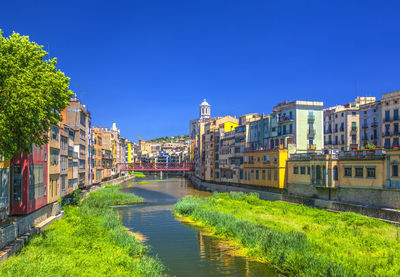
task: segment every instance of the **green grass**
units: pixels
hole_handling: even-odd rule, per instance
[[[156,182],[164,182],[166,180],[162,180],[157,179],[152,181]]]
[[[139,182],[139,184],[151,184],[151,182],[147,181],[143,181]]]
[[[175,205],[174,214],[179,217],[187,217],[195,221],[200,222],[210,229],[217,235],[233,239],[241,245],[248,249],[247,255],[269,263],[283,273],[294,276],[400,276],[400,246],[398,228],[390,224],[353,213],[334,213],[291,203],[266,201],[260,200],[256,194],[236,193],[229,193],[215,194],[211,197],[201,198],[190,196],[184,198]]]
[[[148,250],[146,246],[136,240],[123,226],[119,220],[117,212],[110,205],[142,202],[141,198],[131,194],[124,194],[118,191],[121,186],[108,186],[91,193],[77,206],[65,206],[65,217],[54,222],[43,232],[33,237],[27,246],[17,255],[10,258],[0,266],[0,276],[162,276],[164,267],[158,259],[148,256]]]
[[[141,172],[134,172],[134,177],[137,178],[144,178],[147,176]]]

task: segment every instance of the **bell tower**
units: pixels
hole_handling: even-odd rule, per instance
[[[203,121],[205,119],[209,119],[211,115],[211,109],[210,104],[207,103],[205,98],[204,100],[200,105],[200,112],[199,110],[200,118],[199,116],[200,121]]]

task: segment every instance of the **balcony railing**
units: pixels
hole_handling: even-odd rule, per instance
[[[376,128],[374,127],[378,127],[378,123],[376,122],[372,122],[371,125],[371,127]]]
[[[389,131],[385,131],[383,135],[384,136],[391,136],[391,132]]]
[[[340,131],[344,131],[344,127],[340,127]]]
[[[362,127],[363,129],[367,129],[368,127],[368,125],[367,124],[363,124]]]
[[[356,132],[357,131],[357,127],[352,127],[351,130],[351,132]]]
[[[278,123],[281,123],[292,122],[295,120],[292,118],[290,118],[286,116],[280,116],[282,117],[278,118]]]

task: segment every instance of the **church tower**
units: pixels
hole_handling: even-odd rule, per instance
[[[211,109],[210,104],[207,103],[205,98],[204,100],[200,105],[200,118],[199,116],[200,121],[202,121],[206,119],[209,119],[211,115]]]

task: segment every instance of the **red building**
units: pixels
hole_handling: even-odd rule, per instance
[[[47,203],[48,167],[47,163],[48,155],[48,149],[47,145],[40,147],[32,144],[32,154],[28,154],[24,153],[15,155],[11,161],[11,215],[23,215],[28,214],[46,205]]]

